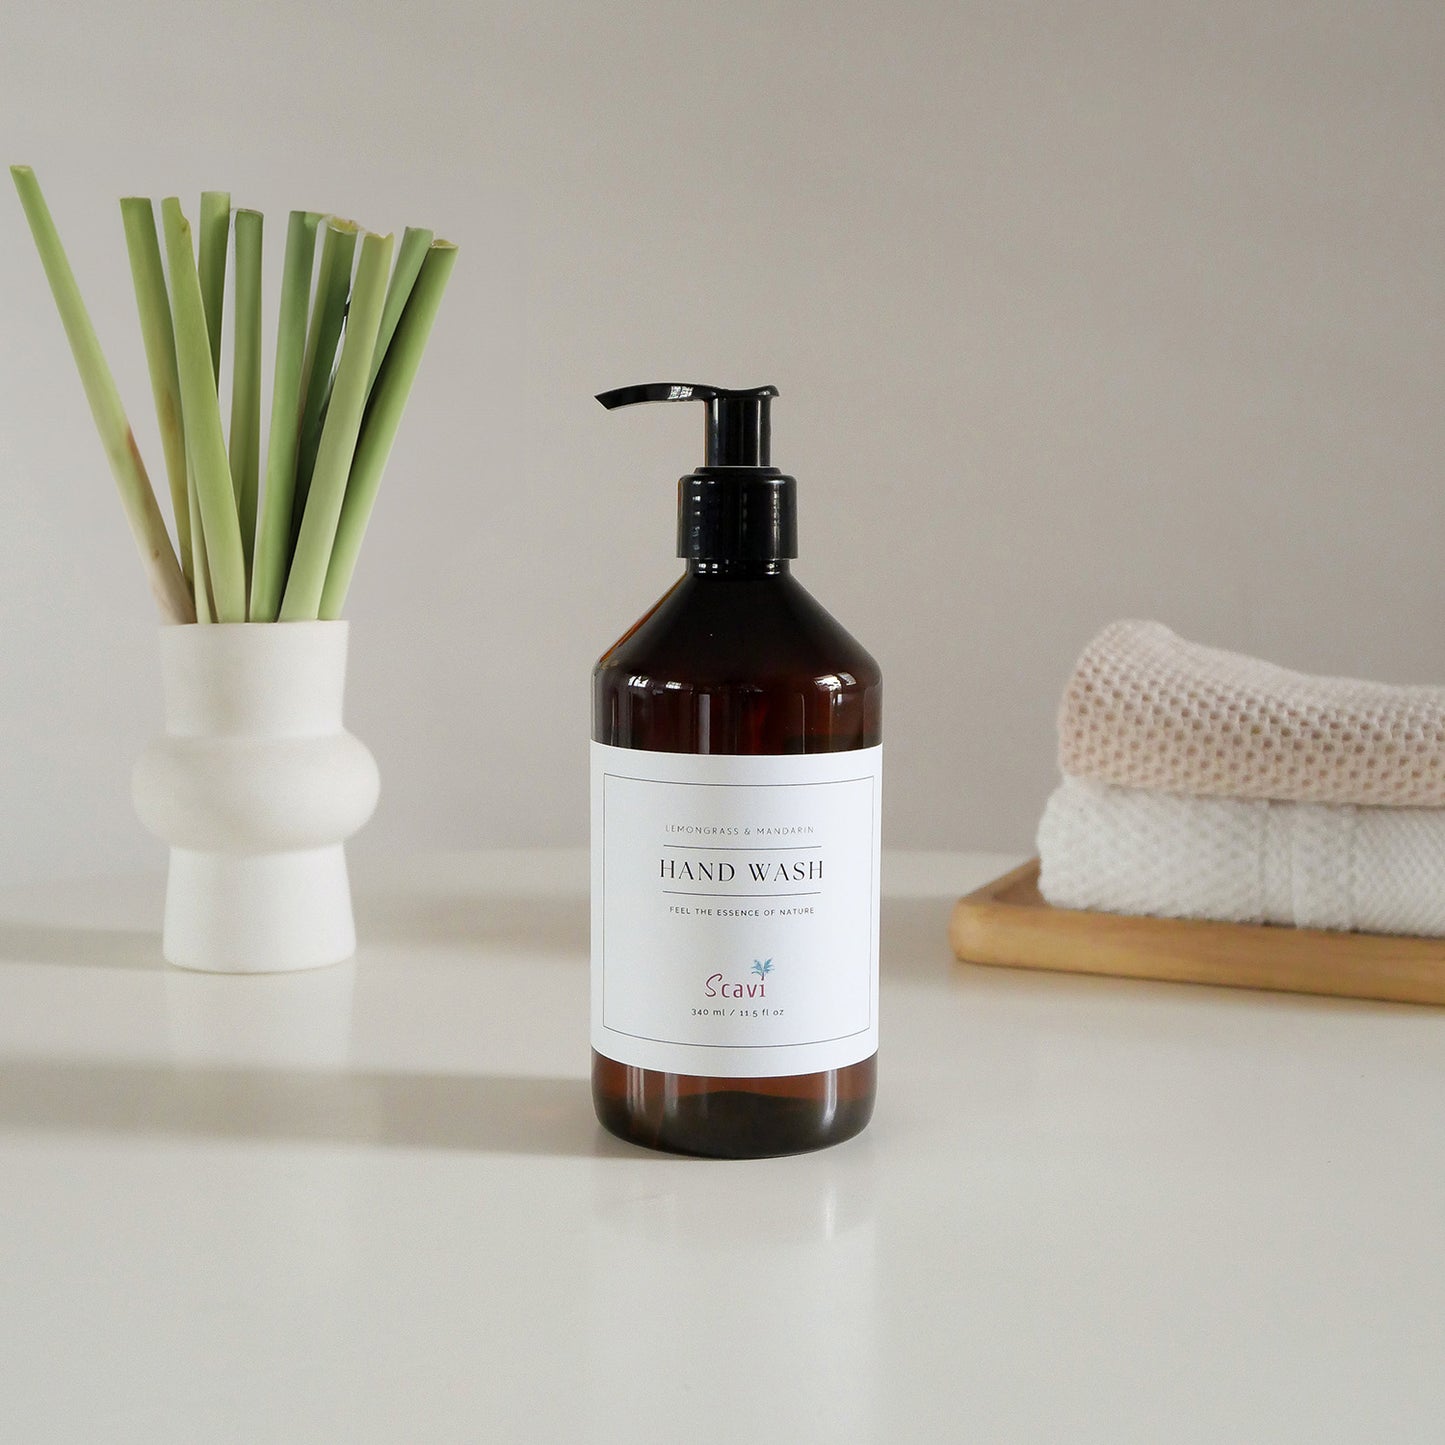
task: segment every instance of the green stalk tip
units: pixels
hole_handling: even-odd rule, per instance
[[[435,241],[429,247],[372,390],[354,454],[319,610],[321,619],[335,619],[341,615],[384,471],[457,255],[456,247],[445,241]]]
[[[193,621],[194,610],[189,588],[174,549],[117,390],[48,207],[31,166],[14,165],[10,172],[23,208],[63,326],[134,537],[164,620],[177,623]]]
[[[373,386],[417,277],[425,260],[434,237],[432,230],[406,227],[398,251],[387,294],[372,363],[369,386]]]
[[[229,458],[247,576],[251,574],[257,518],[259,488],[262,361],[262,288],[263,216],[255,210],[238,210],[235,214],[235,275],[232,392]]]
[[[356,223],[331,217],[326,218],[322,252],[307,338],[303,388],[303,407],[298,449],[291,533],[293,543],[299,533],[321,437],[324,414],[330,393],[333,369],[346,312],[358,232]]]
[[[180,563],[187,582],[193,585],[194,574],[187,486],[187,461],[171,314],[152,201],[147,197],[125,197],[120,204],[140,323],[168,478]]]
[[[228,192],[206,191],[202,193],[198,225],[199,237],[199,275],[210,345],[214,383],[218,386],[222,345],[226,264],[231,212],[231,198]]]
[[[199,506],[205,560],[218,622],[246,621],[246,577],[242,542],[211,360],[212,353],[191,229],[174,196],[161,203],[170,278],[171,297],[188,460]],[[202,570],[196,567],[197,596],[201,590]]]
[[[346,334],[332,387],[310,487],[280,614],[282,620],[317,619],[367,396],[372,358],[382,315],[393,246],[393,237],[365,234],[348,309]]]
[[[265,484],[254,554],[250,608],[251,621],[276,621],[291,556],[293,506],[295,491],[298,435],[301,423],[308,313],[317,228],[321,218],[314,213],[293,210],[289,216],[280,300]]]

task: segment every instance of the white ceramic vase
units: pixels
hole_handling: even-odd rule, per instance
[[[380,791],[376,763],[367,748],[341,726],[349,624],[343,621],[196,625],[165,626],[160,633],[166,731],[138,760],[132,777],[135,806],[143,824],[171,846],[163,940],[165,959],[183,968],[235,973],[292,971],[332,964],[352,956],[356,940],[343,842],[371,817]]]

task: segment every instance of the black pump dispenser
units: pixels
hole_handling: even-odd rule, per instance
[[[705,465],[679,479],[678,555],[694,561],[733,563],[771,562],[796,557],[796,480],[770,465],[770,403],[779,393],[774,386],[735,390],[700,384],[653,383],[615,389],[595,398],[608,409],[644,402],[706,401]]]

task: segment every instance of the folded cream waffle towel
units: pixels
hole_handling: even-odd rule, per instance
[[[1106,628],[1087,646],[1067,686],[1059,718],[1061,771],[1123,786],[1180,794],[1320,803],[1425,807],[1445,807],[1445,688],[1401,686],[1299,674],[1247,657],[1186,642],[1157,622],[1121,621]]]
[[[1332,806],[1213,798],[1190,798],[1067,777],[1048,801],[1038,834],[1041,893],[1050,904],[1067,908],[1375,932],[1445,936],[1445,809]]]

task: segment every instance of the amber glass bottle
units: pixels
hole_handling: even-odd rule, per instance
[[[680,553],[688,560],[685,575],[596,665],[593,698],[594,919],[593,1092],[598,1117],[609,1130],[635,1143],[686,1153],[732,1158],[785,1154],[834,1144],[861,1131],[873,1111],[876,1078],[878,825],[881,677],[877,665],[790,574],[795,545],[795,482],[768,465],[768,388],[748,393],[666,386],[606,394],[602,401],[701,399],[709,402],[708,465],[680,481]]]

